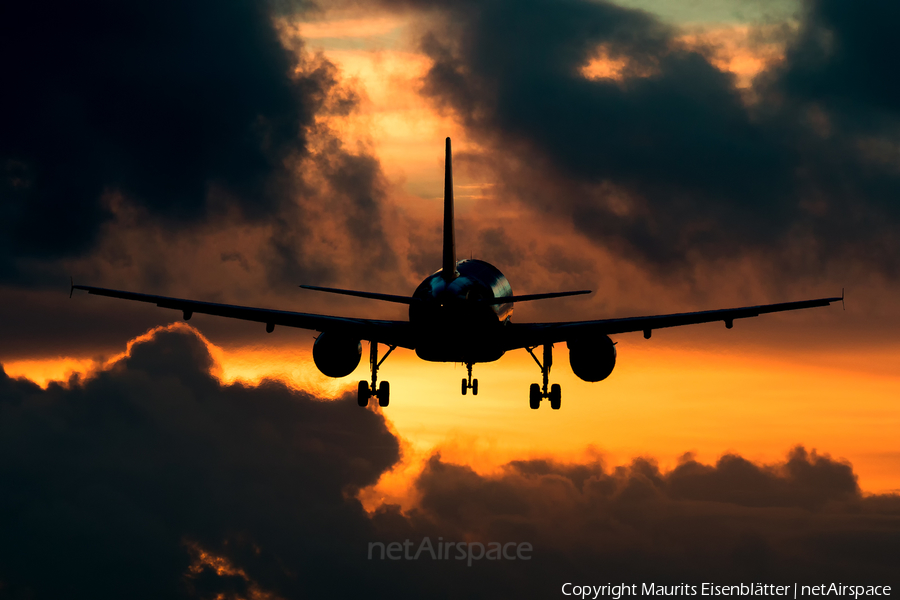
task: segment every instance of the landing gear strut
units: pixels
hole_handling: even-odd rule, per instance
[[[378,369],[396,347],[395,345],[390,345],[386,354],[378,361],[378,344],[374,341],[369,341],[370,351],[371,386],[364,380],[359,382],[358,387],[358,402],[359,406],[364,407],[368,405],[369,399],[373,396],[377,397],[380,406],[385,407],[389,405],[390,387],[389,382],[383,380],[378,386],[377,377],[377,373]]]
[[[472,373],[473,363],[466,363],[468,374],[468,379],[462,379],[461,391],[462,395],[466,395],[468,389],[472,389],[472,394],[477,396],[478,392],[478,380],[472,378]]]
[[[546,398],[550,400],[551,409],[558,410],[561,405],[561,386],[558,384],[553,384],[548,391],[550,369],[552,365],[552,344],[543,344],[543,363],[537,359],[533,351],[536,347],[526,347],[526,349],[535,361],[541,370],[543,382],[542,386],[536,383],[531,384],[529,392],[529,400],[531,409],[538,409],[542,399]]]

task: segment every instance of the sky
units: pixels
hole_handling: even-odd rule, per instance
[[[6,4],[0,11],[0,41],[8,92],[0,98],[0,476],[4,539],[0,544],[0,597],[290,598],[359,591],[381,596],[550,595],[572,577],[584,583],[807,581],[818,577],[891,584],[900,550],[900,390],[897,300],[900,289],[900,85],[894,77],[896,2],[842,3],[834,0],[694,2],[547,0],[325,2],[163,2]],[[196,315],[185,325],[177,313],[142,304],[69,292],[69,283],[305,312],[404,320],[404,306],[300,290],[300,283],[406,295],[440,266],[444,137],[453,138],[458,255],[489,261],[503,271],[517,294],[590,288],[592,295],[517,305],[514,322],[637,316],[846,295],[842,305],[720,323],[617,336],[618,363],[609,380],[586,384],[571,373],[564,343],[556,346],[551,381],[562,384],[562,410],[527,408],[528,387],[541,373],[525,351],[511,352],[495,363],[474,365],[480,395],[459,396],[462,365],[426,363],[398,349],[378,372],[392,387],[390,407],[359,409],[353,396],[367,365],[336,381],[317,372],[310,355],[315,333]],[[365,557],[368,542],[426,538],[473,542],[527,541],[535,547],[533,563],[373,562]]]

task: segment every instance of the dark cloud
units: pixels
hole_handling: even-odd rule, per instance
[[[7,3],[3,10],[3,54],[9,57],[6,74],[9,93],[4,95],[2,136],[4,232],[9,252],[41,256],[74,253],[92,243],[98,227],[109,215],[100,198],[106,192],[121,191],[152,213],[190,222],[203,216],[211,185],[236,195],[246,213],[257,214],[271,210],[277,199],[265,189],[269,176],[291,153],[305,150],[304,133],[325,91],[326,82],[306,77],[291,78],[297,62],[280,44],[265,3],[147,2],[121,4],[98,1],[74,6],[61,1],[49,4]]]
[[[157,332],[151,340],[135,344],[128,357],[92,379],[52,385],[45,391],[24,380],[12,380],[0,372],[0,462],[2,539],[0,546],[0,596],[46,598],[145,598],[184,597],[194,546],[235,561],[258,582],[276,582],[289,597],[322,596],[329,579],[356,569],[342,554],[362,553],[369,522],[353,491],[373,482],[399,458],[399,445],[379,415],[359,409],[352,398],[326,402],[271,381],[257,387],[223,386],[209,374],[211,359],[202,341],[186,329]],[[201,565],[193,587],[248,582],[237,575],[223,582]]]
[[[799,35],[789,41],[785,64],[758,78],[750,95],[737,89],[735,77],[713,65],[711,48],[685,45],[677,30],[640,11],[594,1],[446,2],[423,0],[397,4],[440,11],[441,24],[423,37],[422,48],[434,61],[422,89],[439,104],[455,112],[473,135],[487,145],[486,159],[495,164],[509,194],[566,217],[597,242],[664,272],[698,262],[761,253],[785,270],[822,272],[835,257],[871,264],[890,276],[897,273],[895,238],[891,234],[899,222],[900,169],[897,164],[897,83],[888,74],[899,55],[889,27],[899,9],[889,1],[863,5],[817,0],[807,1]],[[622,80],[585,78],[580,71],[600,49],[623,64]]]
[[[167,597],[288,598],[338,596],[397,597],[544,597],[557,594],[562,583],[680,583],[760,581],[772,583],[817,580],[894,584],[900,550],[900,501],[897,496],[862,496],[850,465],[797,447],[783,464],[761,466],[729,454],[710,467],[685,456],[677,468],[665,473],[647,458],[610,470],[599,463],[561,464],[548,460],[513,461],[497,476],[483,476],[433,455],[413,484],[420,502],[406,513],[389,504],[368,515],[354,495],[399,461],[399,443],[378,412],[359,409],[351,396],[328,402],[270,380],[257,387],[223,385],[209,373],[214,364],[203,342],[186,326],[162,329],[132,346],[127,357],[93,376],[47,387],[0,375],[0,598],[154,598]],[[528,542],[534,547],[531,561],[460,561],[367,559],[369,542],[419,542],[425,537],[457,542]]]
[[[735,455],[724,455],[715,466],[701,465],[688,456],[672,472],[661,472],[654,462],[643,459],[609,471],[599,463],[566,465],[544,460],[512,461],[501,476],[482,477],[467,467],[445,463],[438,456],[432,457],[416,483],[422,501],[408,519],[420,529],[456,539],[468,536],[478,540],[530,540],[535,546],[535,558],[528,575],[514,584],[516,593],[533,597],[555,594],[566,580],[580,583],[639,582],[765,581],[780,582],[833,580],[895,583],[898,579],[894,568],[900,553],[900,499],[896,496],[862,497],[851,466],[797,447],[782,464],[761,467]],[[391,526],[389,509],[379,515]]]
[[[893,42],[894,31],[890,24],[900,17],[900,5],[887,1],[874,2],[865,9],[834,0],[817,0],[806,4],[801,31],[789,49],[786,65],[779,70],[781,77],[780,85],[792,98],[821,104],[830,107],[838,117],[854,116],[858,120],[857,127],[866,122],[871,125],[886,126],[885,117],[896,117],[900,111],[900,82],[887,74],[896,64],[898,50]]]
[[[47,283],[66,274],[57,260],[89,254],[105,234],[103,225],[121,227],[122,206],[135,213],[133,226],[165,229],[168,234],[231,214],[231,221],[288,222],[301,238],[308,230],[303,203],[327,203],[329,198],[318,193],[321,186],[300,180],[299,173],[314,144],[322,145],[316,161],[336,164],[324,180],[353,200],[347,227],[354,238],[381,241],[379,163],[369,155],[346,152],[316,117],[347,113],[356,106],[356,94],[339,84],[338,70],[321,56],[311,57],[298,37],[284,44],[273,17],[305,10],[303,3],[274,3],[245,0],[223,4],[207,0],[117,3],[96,0],[74,6],[68,3],[6,3],[0,13],[0,51],[7,57],[0,120],[0,279],[19,284]],[[301,244],[290,247],[294,262],[303,264]]]

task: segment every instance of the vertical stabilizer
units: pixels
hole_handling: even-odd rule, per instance
[[[453,186],[451,156],[451,142],[449,136],[446,140],[444,206],[442,276],[445,281],[451,281],[457,277],[455,251]]]

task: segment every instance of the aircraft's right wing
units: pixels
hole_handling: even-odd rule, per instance
[[[410,325],[407,321],[391,321],[330,316],[223,304],[153,295],[73,284],[72,289],[84,290],[92,294],[156,304],[158,307],[180,310],[187,321],[194,313],[212,315],[243,320],[265,323],[269,329],[277,325],[320,331],[332,331],[344,333],[358,339],[413,349],[415,345]]]
[[[566,341],[581,337],[589,337],[642,331],[648,339],[651,331],[655,329],[719,321],[724,321],[726,327],[731,328],[733,320],[777,312],[827,306],[834,302],[843,301],[843,296],[828,298],[745,307],[663,315],[569,322],[509,324],[506,329],[506,350],[510,350]]]

